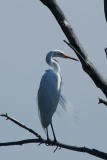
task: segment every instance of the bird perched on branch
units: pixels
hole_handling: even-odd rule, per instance
[[[60,66],[58,62],[55,58],[57,57],[64,58],[68,58],[72,60],[78,61],[78,60],[69,56],[65,54],[61,51],[55,50],[56,51],[51,51],[47,54],[46,59],[47,64],[52,68],[48,70],[47,70],[42,77],[40,84],[40,86],[38,92],[38,107],[40,119],[41,123],[43,127],[46,131],[47,136],[47,140],[49,140],[48,130],[48,126],[51,125],[51,127],[53,134],[54,138],[54,142],[56,142],[56,138],[52,123],[52,117],[56,110],[59,102],[61,99],[61,83],[62,85],[61,71]]]

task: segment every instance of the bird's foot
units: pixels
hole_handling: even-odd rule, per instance
[[[53,141],[52,140],[52,145],[56,145],[58,141],[57,140],[55,137]]]
[[[48,138],[47,136],[46,146],[49,146],[50,142],[49,136]]]
[[[58,143],[57,142],[57,139],[55,137],[54,139],[54,144]]]

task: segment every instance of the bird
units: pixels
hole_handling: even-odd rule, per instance
[[[38,91],[38,108],[40,120],[43,128],[45,129],[47,137],[47,141],[51,139],[49,139],[48,128],[49,124],[51,127],[54,139],[54,143],[55,142],[57,141],[54,130],[52,122],[53,113],[54,114],[57,108],[59,102],[61,98],[61,88],[62,82],[61,71],[60,66],[57,60],[56,61],[56,57],[65,58],[67,58],[73,60],[78,61],[78,60],[65,54],[64,52],[58,50],[54,50],[49,52],[48,53],[46,57],[46,61],[47,63],[51,68],[45,71],[44,75],[42,77]]]

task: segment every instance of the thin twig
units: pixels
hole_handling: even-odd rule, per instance
[[[107,48],[105,48],[106,57],[107,59]]]
[[[101,104],[102,103],[107,106],[107,101],[106,101],[101,98],[99,98],[99,100],[98,104]]]
[[[88,65],[85,60],[83,56],[82,58],[82,56],[79,52],[79,51],[74,48],[73,45],[72,45],[68,42],[65,40],[62,41],[67,44],[72,50],[73,48],[73,50],[80,58],[86,65]]]
[[[58,147],[57,145],[53,152],[54,153],[57,151]]]
[[[9,116],[8,116],[7,112],[6,114],[2,114],[0,115],[1,117],[5,117],[7,121],[8,120],[9,120],[16,124],[22,128],[23,128],[28,131],[34,135],[39,138],[41,138],[41,136],[33,130],[30,128],[29,128],[23,124],[13,118]]]

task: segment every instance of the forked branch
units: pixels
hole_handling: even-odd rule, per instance
[[[70,150],[75,151],[87,153],[100,158],[107,160],[107,153],[105,153],[95,149],[92,149],[85,147],[70,146],[70,145],[63,144],[57,141],[58,142],[51,141],[53,140],[48,140],[44,139],[36,132],[30,128],[26,126],[18,121],[11,117],[6,114],[1,114],[0,116],[3,117],[7,118],[6,119],[11,121],[22,128],[28,131],[37,137],[36,139],[26,139],[18,141],[8,142],[0,143],[0,147],[7,146],[9,146],[20,145],[33,143],[44,144],[47,146],[54,146],[57,148],[53,151],[55,152],[59,147],[59,149],[61,148]]]

